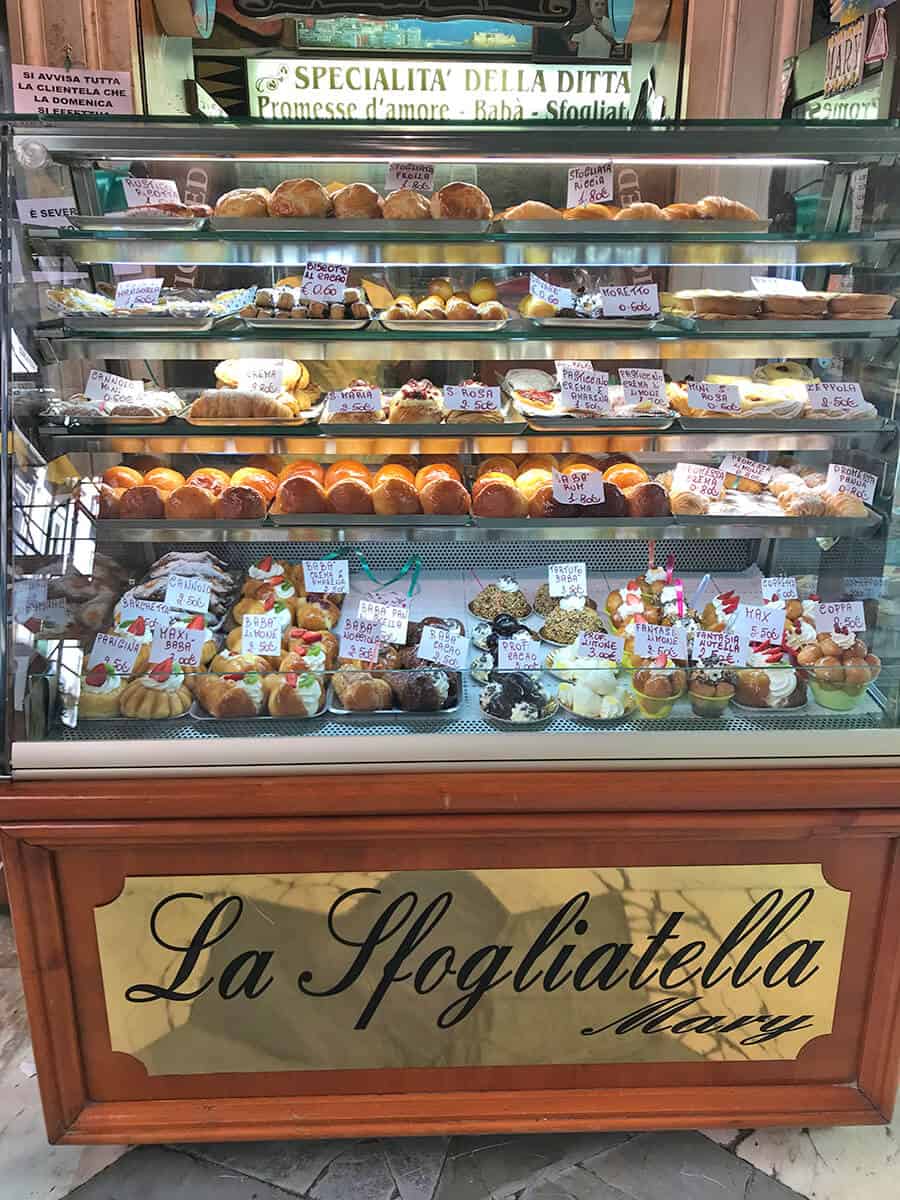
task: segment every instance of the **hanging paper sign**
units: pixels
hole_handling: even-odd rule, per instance
[[[770,602],[777,599],[785,601],[799,598],[796,577],[778,576],[776,577],[764,577],[761,581],[761,593],[765,601]]]
[[[724,487],[725,481],[725,472],[719,469],[696,464],[678,463],[673,474],[671,492],[690,492],[714,499],[719,497]]]
[[[87,662],[88,670],[102,663],[111,666],[120,675],[129,675],[133,672],[136,660],[143,645],[135,638],[118,636],[99,632],[96,637]]]
[[[582,631],[578,636],[576,643],[576,654],[580,657],[601,659],[621,663],[624,651],[624,639],[607,633]]]
[[[635,652],[640,658],[653,659],[662,656],[679,660],[687,660],[688,653],[687,630],[681,626],[661,626],[643,622],[635,626],[634,640]]]
[[[169,577],[163,602],[168,609],[205,614],[209,609],[211,589],[209,581],[201,578],[187,577],[174,574]]]
[[[434,190],[434,178],[435,168],[433,163],[425,162],[390,162],[387,171],[385,187],[386,192],[402,189],[408,189],[428,195]]]
[[[528,639],[498,638],[497,647],[498,669],[502,671],[536,671],[542,668],[540,645],[536,640]]]
[[[91,68],[59,68],[42,65],[11,64],[13,89],[12,108],[17,113],[55,114],[60,113],[88,113],[96,116],[133,114],[131,73],[127,71],[104,71]]]
[[[751,480],[765,485],[772,479],[773,469],[770,465],[753,460],[737,454],[727,454],[720,464],[720,470],[726,473]]]
[[[19,218],[25,225],[51,227],[66,227],[70,225],[70,215],[77,212],[77,205],[73,196],[60,196],[21,200],[16,201]]]
[[[554,469],[552,474],[553,478],[552,491],[554,498],[561,503],[585,506],[603,503],[605,496],[602,474],[598,471],[588,471],[569,474],[561,473]]]
[[[38,610],[46,606],[48,591],[48,580],[44,578],[32,578],[13,582],[13,614],[16,621],[23,624],[36,614]]]
[[[378,412],[382,407],[381,391],[377,388],[355,387],[327,393],[325,402],[326,412],[326,420],[334,414],[347,413]]]
[[[637,284],[639,285],[606,287],[600,289],[602,308],[604,317],[650,317],[660,314],[658,288],[656,284]]]
[[[342,302],[349,274],[349,267],[343,264],[319,262],[307,262],[305,268],[300,288],[300,295],[305,299],[327,303]]]
[[[170,657],[182,667],[196,666],[200,665],[202,649],[209,637],[207,629],[191,629],[184,625],[175,625],[154,629],[150,652],[150,661],[154,663],[164,662]],[[250,650],[242,643],[243,653],[259,653]]]
[[[344,621],[339,643],[339,654],[341,658],[371,662],[377,662],[380,642],[378,621],[359,618],[346,617]]]
[[[529,282],[529,290],[532,297],[546,302],[559,309],[572,307],[575,299],[571,290],[553,285],[548,283],[540,277],[532,273]]]
[[[807,385],[809,405],[812,410],[845,414],[861,408],[866,403],[860,384],[853,382],[827,382]]]
[[[328,560],[302,560],[303,575],[306,591],[314,594],[335,593],[346,594],[349,590],[349,570],[347,561],[343,559],[332,559]]]
[[[613,201],[613,169],[611,161],[568,168],[567,208],[572,208],[583,204],[606,203]]]
[[[629,368],[619,368],[618,374],[623,390],[623,399],[626,407],[650,404],[653,408],[668,408],[668,402],[664,371],[657,369]]]
[[[115,307],[123,309],[129,309],[137,306],[152,305],[157,303],[164,282],[162,278],[141,278],[122,282],[117,285],[114,299]]]
[[[687,386],[688,400],[688,407],[713,412],[733,413],[741,411],[740,389],[736,385],[726,384],[717,384],[689,382]]]
[[[750,642],[770,642],[777,645],[782,642],[785,626],[785,610],[766,607],[766,606],[740,604],[735,618],[731,624],[730,632],[743,636]]]
[[[406,639],[409,615],[409,601],[404,597],[387,602],[365,599],[360,601],[357,615],[359,619],[375,622],[379,641],[404,644]]]
[[[448,411],[480,412],[499,411],[501,406],[501,396],[499,387],[490,387],[478,385],[462,385],[458,386],[448,385],[443,388],[443,405]]]
[[[560,404],[563,409],[602,416],[610,415],[611,411],[609,397],[609,377],[606,372],[567,367],[562,370],[561,381]]]
[[[815,625],[817,633],[852,632],[862,632],[866,629],[864,606],[861,601],[846,601],[842,602],[819,602],[815,615]]]
[[[451,630],[431,625],[423,626],[417,653],[419,658],[456,671],[463,670],[468,648],[467,638]]]
[[[759,277],[751,276],[751,281],[755,290],[761,295],[784,296],[798,296],[807,294],[807,289],[801,281],[790,280],[776,277]]]
[[[855,496],[869,504],[873,502],[878,483],[878,477],[845,464],[830,464],[827,471],[826,480],[826,490],[833,494],[848,493]]]
[[[180,204],[181,200],[177,185],[173,179],[138,178],[126,177],[121,180],[123,190],[128,208],[160,204]]]
[[[90,400],[101,402],[116,402],[140,399],[144,395],[145,387],[144,381],[127,379],[114,374],[91,368],[86,384],[84,395]]]
[[[280,655],[282,647],[283,628],[279,615],[274,611],[259,613],[245,613],[242,618],[241,631],[241,650],[243,654],[274,657]]]
[[[548,589],[551,597],[582,596],[587,596],[587,579],[586,564],[581,561],[571,563],[557,563],[548,565]]]
[[[746,637],[732,631],[722,632],[700,630],[695,633],[691,653],[692,660],[696,663],[712,660],[733,665],[746,665],[749,654],[749,643]]]
[[[876,65],[885,61],[889,53],[889,33],[884,7],[877,7],[870,23],[870,36],[864,59],[865,65]]]

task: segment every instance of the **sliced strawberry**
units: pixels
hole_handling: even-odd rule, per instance
[[[272,586],[276,586],[284,582],[286,576],[282,575],[273,576],[267,582]]]
[[[138,616],[128,624],[128,631],[130,635],[142,637],[146,632],[146,624],[145,620],[142,616]]]
[[[149,673],[150,678],[159,683],[165,683],[169,678],[172,672],[175,657],[171,656],[152,668]]]
[[[187,629],[196,630],[202,630],[206,627],[204,618],[202,614],[198,614],[190,620],[186,627]]]
[[[86,683],[93,687],[100,687],[106,682],[107,676],[106,663],[100,663],[90,670],[85,677]]]
[[[245,678],[245,673],[231,673],[223,676],[224,679],[228,681],[241,681]]]
[[[664,654],[660,654],[653,659],[652,666],[659,668],[665,668],[667,664],[667,656]]]
[[[258,563],[258,570],[266,573],[271,570],[273,562],[272,556],[268,556]]]
[[[271,611],[275,605],[275,597],[273,593],[269,593],[263,600],[263,610],[267,612]]]
[[[303,658],[307,653],[308,648],[306,644],[300,643],[292,646],[291,653]]]
[[[296,687],[299,677],[297,673],[293,672],[289,672],[285,675],[285,679],[288,685],[292,688]]]
[[[303,630],[301,633],[301,637],[302,641],[308,644],[314,644],[322,641],[323,636],[321,631],[315,631]]]

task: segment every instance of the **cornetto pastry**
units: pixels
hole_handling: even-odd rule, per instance
[[[389,401],[389,422],[393,424],[408,423],[440,423],[444,415],[441,389],[426,379],[411,380],[396,391]]]
[[[664,221],[669,219],[663,209],[652,203],[633,203],[621,209],[615,215],[614,220],[649,220]]]
[[[431,207],[428,198],[415,190],[403,188],[391,192],[384,200],[382,207],[382,214],[385,220],[429,220],[432,216]]]
[[[119,708],[123,716],[139,719],[162,719],[180,716],[187,712],[192,699],[183,668],[170,657],[163,662],[152,666],[148,673],[133,679],[126,686],[120,695]]]
[[[321,680],[309,671],[288,670],[267,676],[262,683],[270,715],[274,717],[298,717],[303,718],[315,716],[321,709],[324,703],[325,692]]]
[[[831,493],[823,490],[822,497],[828,516],[843,518],[864,518],[867,514],[866,504],[858,497],[849,493]]]
[[[380,219],[382,215],[382,201],[377,191],[366,183],[352,183],[342,187],[332,194],[331,198],[334,208],[335,217],[341,219]]]
[[[501,218],[505,221],[528,220],[563,220],[563,212],[560,210],[540,201],[529,200],[518,204],[504,211]]]
[[[669,220],[696,220],[703,219],[701,210],[698,204],[683,203],[674,203],[664,207],[663,212],[665,218]]]
[[[469,609],[475,615],[490,622],[503,613],[521,619],[531,614],[532,608],[516,581],[510,577],[500,577],[497,581],[486,586],[469,604]]]
[[[267,419],[273,421],[291,421],[297,417],[296,407],[285,391],[278,396],[269,393],[246,391],[234,388],[206,389],[191,405],[190,416],[196,418],[239,419]]]
[[[317,181],[307,178],[303,179],[286,180],[279,184],[270,194],[267,204],[269,215],[273,217],[288,217],[325,218],[331,214],[331,199],[328,193]]]
[[[191,684],[194,695],[200,704],[211,716],[221,719],[238,719],[254,717],[262,713],[265,703],[265,693],[263,687],[263,675],[255,672],[223,674],[200,674],[194,676]]]
[[[493,210],[489,197],[476,185],[460,182],[451,182],[443,187],[431,197],[430,203],[433,219],[492,220]]]
[[[620,209],[616,206],[599,203],[585,203],[564,211],[563,216],[565,220],[608,220],[613,219]]]
[[[896,297],[889,294],[834,293],[829,296],[829,310],[832,317],[847,320],[877,320],[889,318],[896,302]]]
[[[107,719],[119,717],[119,701],[127,682],[108,664],[100,663],[85,674],[82,678],[78,706],[78,719]]]
[[[672,513],[676,515],[705,515],[709,513],[710,501],[707,496],[685,490],[683,491],[670,491],[669,498]]]
[[[698,201],[696,207],[699,211],[701,219],[716,220],[745,220],[756,221],[760,220],[759,215],[756,211],[740,202],[731,200],[723,196],[708,196]]]
[[[255,188],[235,188],[222,195],[217,201],[214,208],[214,216],[221,217],[256,218],[269,216],[268,205],[270,194],[267,188],[261,187]]]

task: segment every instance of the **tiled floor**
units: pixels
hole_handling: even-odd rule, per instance
[[[44,1135],[9,918],[0,912],[0,1200],[56,1200],[67,1195],[82,1200],[316,1200],[862,1200],[899,1200],[900,1186],[897,1127],[823,1130],[726,1131],[628,1134],[549,1135],[193,1145],[165,1147],[48,1147]]]

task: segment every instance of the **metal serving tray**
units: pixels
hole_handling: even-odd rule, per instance
[[[335,234],[348,233],[357,234],[376,234],[379,241],[396,236],[431,234],[439,238],[443,234],[469,234],[474,236],[485,233],[492,226],[488,220],[385,220],[377,218],[353,219],[323,218],[242,218],[213,216],[209,220],[210,228],[218,232],[305,234],[314,237],[326,238]]]
[[[341,514],[337,513],[317,514],[300,513],[284,514],[269,513],[269,521],[278,526],[306,528],[315,526],[334,527],[367,527],[371,528],[388,527],[420,527],[426,529],[438,526],[464,526],[472,523],[469,514],[447,516],[443,515],[421,514],[380,516],[375,514]]]
[[[460,696],[455,705],[434,710],[420,711],[410,711],[399,708],[394,708],[371,710],[350,710],[338,706],[332,685],[328,688],[327,712],[334,715],[356,718],[376,717],[388,715],[411,719],[422,718],[433,718],[439,716],[451,715],[458,712],[462,704],[462,680],[460,680]],[[463,672],[452,672],[445,668],[436,667],[437,670],[442,670],[447,674],[457,674],[461,676]],[[360,668],[361,673],[366,668]]]
[[[525,319],[539,327],[578,329],[583,330],[614,330],[625,333],[631,330],[651,330],[663,322],[661,316],[646,319],[640,318],[599,318],[529,317]]]
[[[196,232],[202,230],[207,222],[207,217],[183,217],[161,214],[159,216],[143,215],[128,216],[123,214],[89,215],[72,214],[69,219],[72,226],[83,231],[112,233],[143,232],[161,233],[170,232]]]
[[[39,416],[45,424],[67,428],[78,428],[82,426],[105,425],[160,425],[183,416],[183,409],[181,413],[152,416],[138,416],[134,415],[126,416],[108,416],[99,412],[82,417],[76,415],[50,411],[40,412]]]
[[[62,317],[65,333],[74,333],[157,334],[164,332],[205,332],[211,330],[217,319],[214,314],[198,317],[142,315],[126,316],[63,312]]]
[[[694,333],[734,333],[774,337],[814,334],[826,339],[835,339],[841,337],[896,337],[900,331],[900,319],[870,320],[853,320],[829,318],[794,320],[784,318],[772,319],[757,318],[739,319],[700,319],[694,316],[683,316],[665,311],[664,320],[680,329]]]
[[[241,320],[247,329],[257,332],[271,333],[275,330],[295,332],[300,335],[309,330],[362,330],[370,324],[371,318],[359,319],[305,319],[283,318],[254,318],[242,317]]]
[[[751,235],[769,232],[771,220],[746,221],[730,220],[632,220],[618,221],[610,219],[588,220],[547,219],[543,220],[507,220],[499,217],[493,224],[494,231],[535,236],[557,236],[561,233],[573,235],[590,231],[600,235],[593,238],[585,236],[584,240],[614,241],[623,234],[630,234],[646,240],[647,235],[706,234],[743,232]]]
[[[195,427],[232,429],[239,428],[258,429],[288,427],[292,429],[309,425],[316,422],[324,407],[324,400],[293,419],[260,417],[261,418],[194,417],[190,415],[189,407],[182,415],[182,420]]]
[[[306,722],[316,720],[328,712],[327,700],[318,711],[311,715],[302,716],[298,714],[275,717],[265,713],[250,717],[217,718],[207,712],[202,706],[198,699],[194,699],[189,710],[190,717],[194,720],[203,722],[212,721],[222,724],[230,721],[275,722],[281,723],[288,721]]]
[[[454,321],[390,320],[379,317],[380,323],[388,331],[432,336],[444,333],[477,332],[485,333],[496,332],[505,328],[510,322],[511,318],[493,321],[488,320]]]
[[[556,415],[536,416],[527,416],[527,424],[531,429],[541,432],[575,433],[584,432],[618,432],[628,428],[666,430],[674,424],[674,417],[670,415],[654,415],[631,417],[611,417],[578,416],[570,412],[562,412]]]
[[[881,432],[887,427],[881,416],[855,421],[849,419],[777,418],[745,418],[738,416],[730,419],[719,416],[713,418],[687,417],[679,415],[677,419],[680,426],[687,431],[701,430],[712,433],[729,433],[739,430],[764,433],[825,433],[844,432],[848,433]]]

